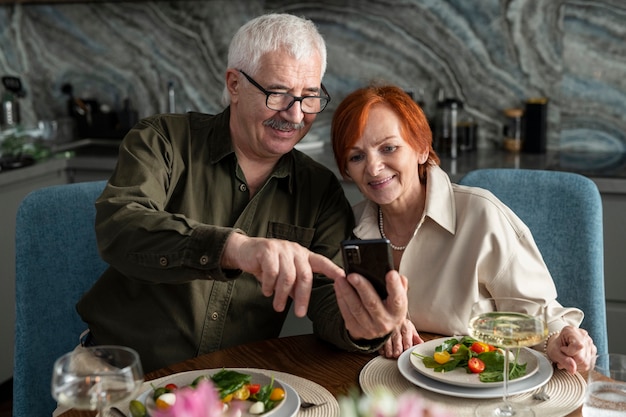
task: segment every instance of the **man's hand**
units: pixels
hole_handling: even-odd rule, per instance
[[[269,297],[274,295],[273,306],[276,311],[284,311],[288,297],[292,297],[294,301],[294,312],[297,317],[304,317],[307,311],[311,292],[314,273],[319,273],[331,279],[336,279],[346,277],[344,271],[329,259],[321,255],[312,252],[297,243],[285,240],[250,237],[234,232],[227,241],[222,258],[222,268],[239,269],[254,275],[261,284],[263,294]]]
[[[388,296],[386,300],[382,301],[369,281],[359,274],[352,273],[345,277],[336,277],[334,286],[338,304],[347,329],[351,337],[356,340],[361,339],[370,340],[386,336],[402,325],[407,316],[408,301],[407,296],[407,279],[393,269],[386,274],[386,285]]]

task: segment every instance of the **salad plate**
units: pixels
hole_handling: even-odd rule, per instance
[[[471,388],[482,389],[486,388],[499,387],[503,385],[503,381],[491,382],[481,382],[478,374],[468,373],[465,368],[457,368],[448,372],[437,372],[432,369],[425,366],[422,359],[418,355],[410,354],[409,359],[412,366],[421,374],[434,380],[453,385]],[[509,381],[509,387],[532,376],[539,371],[539,363],[537,358],[531,349],[521,347],[517,363],[526,364],[526,374],[520,377]],[[454,337],[445,337],[428,341],[422,344],[416,345],[410,350],[420,355],[432,357],[436,347],[453,338]],[[460,340],[463,336],[455,337]]]
[[[210,376],[222,370],[222,368],[217,369],[209,369],[183,372],[175,374],[152,381],[146,382],[136,399],[144,404],[149,410],[151,406],[153,387],[160,387],[172,383],[182,388],[191,384],[198,376]],[[265,413],[258,415],[249,414],[248,409],[253,403],[249,400],[241,403],[248,403],[242,409],[241,417],[292,417],[296,415],[300,407],[300,400],[298,394],[290,385],[275,378],[274,379],[274,387],[282,387],[285,392],[285,398],[271,410]],[[251,375],[251,383],[257,383],[263,385],[269,384],[271,380],[271,371],[243,368],[225,368],[245,374]],[[129,402],[117,404],[117,407],[127,415],[131,415],[129,408]]]
[[[397,362],[398,369],[404,378],[415,385],[424,389],[434,392],[455,397],[478,399],[502,398],[502,386],[490,386],[486,388],[479,389],[449,384],[444,382],[438,381],[428,377],[417,371],[411,363],[410,358],[414,349],[407,349],[400,357]],[[544,355],[539,352],[529,350],[537,358],[538,364],[538,370],[530,377],[509,386],[509,395],[515,395],[520,394],[534,390],[544,385],[549,381],[553,374],[553,366]]]

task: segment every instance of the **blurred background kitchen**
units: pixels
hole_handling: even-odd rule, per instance
[[[329,123],[335,106],[351,91],[376,79],[393,83],[412,93],[434,125],[453,103],[459,124],[470,128],[458,130],[458,157],[483,149],[507,149],[515,153],[523,146],[504,139],[514,139],[518,121],[521,139],[532,129],[527,142],[541,140],[530,153],[584,152],[573,160],[592,162],[610,169],[618,177],[625,176],[626,126],[626,4],[621,0],[354,0],[300,1],[197,0],[193,1],[107,1],[57,2],[0,1],[0,73],[4,78],[2,129],[5,141],[14,138],[16,126],[41,142],[47,140],[56,146],[86,138],[118,140],[135,120],[159,112],[219,112],[228,44],[235,30],[252,17],[268,12],[287,12],[308,17],[316,23],[328,44],[328,69],[323,82],[333,98],[307,140],[314,146],[328,142]],[[12,283],[3,283],[7,300],[0,338],[0,383],[12,375]],[[626,318],[626,289],[620,288],[607,294],[623,293],[624,302],[617,302],[613,311]],[[538,121],[532,126],[522,123],[529,107]],[[616,221],[623,225],[623,198],[614,209],[620,213]],[[618,351],[616,338],[611,339],[611,351]],[[49,157],[44,149],[35,158]],[[13,275],[0,277],[4,281],[12,281]],[[12,232],[1,239],[13,239]]]
[[[548,98],[548,147],[623,151],[626,145],[626,43],[626,6],[622,0],[577,1],[557,0],[514,0],[306,1],[191,0],[187,1],[77,2],[59,4],[4,1],[0,9],[0,74],[20,77],[25,93],[19,101],[23,124],[36,127],[38,121],[68,117],[67,94],[63,88],[71,85],[74,98],[94,100],[112,111],[122,112],[127,106],[141,117],[170,110],[169,84],[176,111],[218,112],[222,107],[220,103],[227,48],[234,31],[252,17],[272,10],[307,16],[316,22],[328,43],[328,67],[324,81],[333,99],[324,115],[328,117],[345,94],[375,78],[395,83],[413,92],[433,119],[440,97],[462,100],[464,113],[478,124],[480,147],[501,139],[506,109],[523,107],[528,99]]]

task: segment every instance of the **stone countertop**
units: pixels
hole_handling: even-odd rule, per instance
[[[615,193],[626,194],[626,154],[606,154],[590,152],[561,152],[551,151],[541,154],[511,153],[503,150],[489,149],[478,149],[480,150],[462,154],[455,160],[448,158],[441,158],[441,166],[450,176],[453,182],[457,181],[468,171],[484,168],[510,168],[560,170],[579,173],[592,179],[602,193]],[[27,167],[0,172],[0,187],[18,183],[33,177],[49,174],[60,170],[85,169],[108,170],[112,171],[115,166],[117,158],[117,151],[120,141],[85,139],[58,147],[54,157]],[[329,168],[340,178],[341,177],[336,167],[330,144],[302,149],[302,151]]]
[[[11,187],[37,177],[50,176],[61,171],[78,170],[87,170],[108,171],[112,172],[117,161],[117,151],[120,141],[87,139],[73,142],[52,148],[53,156],[47,159],[25,167],[0,171],[0,191],[5,187]]]

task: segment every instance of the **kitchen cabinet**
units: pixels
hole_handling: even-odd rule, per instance
[[[605,283],[608,332],[609,332],[609,352],[626,353],[626,334],[622,327],[626,320],[626,259],[625,255],[626,241],[626,193],[602,193],[604,232],[605,276]]]

